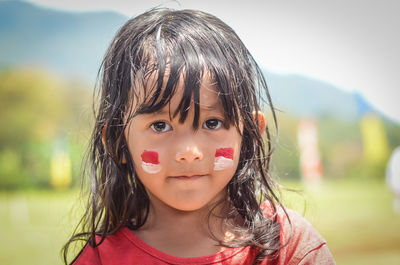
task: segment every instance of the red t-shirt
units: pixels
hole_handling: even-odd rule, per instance
[[[256,254],[256,250],[248,246],[244,247],[227,249],[212,255],[197,257],[175,257],[160,251],[152,247],[141,240],[131,231],[126,226],[113,235],[107,237],[100,246],[94,248],[88,245],[73,265],[122,265],[145,264],[163,265],[168,264],[178,264],[182,265],[193,264],[199,265],[204,264],[222,265],[223,264],[251,264]],[[292,237],[287,245],[279,251],[279,257],[275,264],[280,265],[333,265],[335,262],[327,246],[325,241],[312,226],[310,223],[297,213],[291,210],[287,209],[292,225]],[[288,241],[291,232],[290,225],[286,216],[282,210],[278,208],[278,220],[281,225],[280,241],[282,245]],[[262,261],[262,265],[269,265],[269,259]]]

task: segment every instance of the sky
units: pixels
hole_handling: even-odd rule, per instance
[[[220,18],[234,29],[260,65],[268,71],[283,74],[299,74],[333,84],[347,91],[358,91],[376,108],[392,120],[400,123],[400,50],[400,0],[337,0],[333,1],[307,0],[290,1],[286,0],[204,0],[200,1],[192,0],[169,1],[161,0],[67,0],[28,0],[34,3],[60,9],[77,11],[113,10],[129,16],[134,16],[156,6],[180,9],[198,9],[212,14]]]

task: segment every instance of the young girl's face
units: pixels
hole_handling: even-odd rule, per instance
[[[162,203],[178,210],[191,211],[200,209],[215,200],[222,198],[226,193],[226,186],[233,176],[237,168],[241,146],[241,136],[236,127],[232,126],[228,129],[223,126],[224,116],[223,108],[218,98],[217,88],[213,85],[211,80],[205,76],[201,82],[200,91],[200,107],[199,126],[198,130],[193,130],[194,107],[192,102],[188,115],[184,123],[179,123],[179,114],[174,118],[170,119],[170,112],[173,113],[178,107],[183,94],[183,80],[177,85],[177,89],[169,104],[159,111],[151,114],[141,114],[133,117],[128,123],[125,131],[125,135],[137,175],[145,187],[153,204]],[[140,99],[134,101],[134,106],[140,103]]]

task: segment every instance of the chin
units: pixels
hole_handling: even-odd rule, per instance
[[[182,203],[183,202],[169,204],[169,206],[177,210],[187,212],[197,211],[202,209],[209,203],[208,201],[202,202],[196,201],[189,202],[191,201],[187,200],[186,201]]]

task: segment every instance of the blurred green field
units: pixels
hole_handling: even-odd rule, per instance
[[[347,182],[343,181],[329,182],[319,186],[305,187],[298,184],[288,186],[303,189],[303,193],[283,192],[283,199],[287,206],[300,212],[313,224],[328,242],[328,246],[333,254],[337,264],[350,265],[360,264],[367,265],[377,264],[396,265],[400,264],[400,216],[394,214],[392,210],[392,194],[383,182],[363,180]]]
[[[306,188],[297,183],[286,183],[286,186],[304,189],[301,194],[283,191],[283,199],[287,205],[305,214],[306,218],[317,227],[320,232],[327,240],[330,248],[338,264],[348,265],[361,264],[365,265],[374,264],[396,265],[400,264],[400,217],[392,214],[392,196],[384,184],[380,182],[348,182],[339,181],[324,183],[323,185]],[[59,192],[53,191],[27,191],[23,192],[0,192],[0,226],[1,230],[0,245],[0,264],[61,264],[60,249],[67,239],[77,220],[76,212],[78,207],[72,207],[78,200],[78,191]]]

